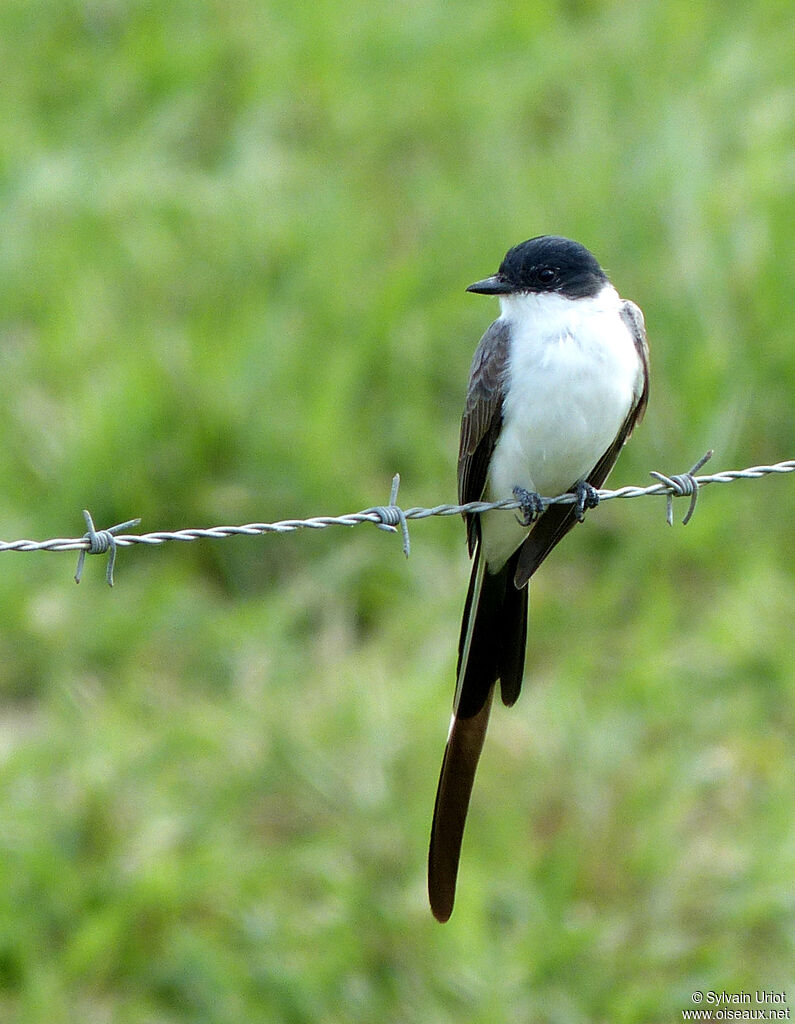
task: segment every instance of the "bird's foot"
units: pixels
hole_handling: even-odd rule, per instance
[[[599,496],[598,492],[592,485],[585,481],[579,481],[576,485],[573,491],[577,499],[574,508],[576,518],[581,523],[584,519],[584,514],[585,510],[595,508],[599,503]]]
[[[537,492],[531,492],[521,487],[517,486],[513,490],[514,497],[520,504],[516,519],[523,527],[527,527],[533,524],[544,510],[544,504],[542,499]]]

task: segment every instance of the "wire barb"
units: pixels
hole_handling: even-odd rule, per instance
[[[668,476],[656,471],[651,471],[649,475],[663,483],[670,489],[666,495],[667,500],[666,521],[669,526],[673,526],[673,496],[691,496],[689,507],[682,521],[683,526],[688,524],[694,513],[699,494],[699,481],[694,474],[707,463],[714,453],[710,448],[687,473],[678,475]]]
[[[362,511],[361,515],[376,515],[380,519],[375,524],[378,529],[391,532],[396,532],[399,525],[402,535],[402,546],[404,554],[408,559],[410,552],[410,541],[407,518],[405,512],[397,504],[397,498],[400,481],[400,474],[395,474],[392,481],[390,497],[388,506],[375,506]]]
[[[90,512],[84,508],[83,514],[88,530],[82,539],[88,542],[88,546],[80,549],[74,579],[78,585],[81,580],[86,554],[101,554],[109,551],[106,575],[107,584],[112,588],[114,584],[114,570],[117,548],[116,535],[126,529],[140,524],[141,518],[133,519],[104,530],[97,531]]]

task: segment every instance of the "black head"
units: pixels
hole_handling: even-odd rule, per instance
[[[469,286],[468,291],[484,294],[511,294],[524,292],[541,293],[557,293],[572,299],[595,296],[607,282],[607,277],[590,251],[577,242],[558,236],[540,236],[518,244],[508,251],[496,275]]]

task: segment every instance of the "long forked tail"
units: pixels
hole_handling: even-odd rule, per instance
[[[452,718],[437,791],[429,848],[428,887],[432,911],[439,921],[445,922],[452,913],[460,853],[469,802],[478,762],[486,734],[495,683],[500,680],[502,701],[510,706],[518,697],[522,681],[527,624],[527,589],[516,590],[513,582],[518,551],[497,573],[490,573],[479,549],[473,567],[463,618],[459,648],[458,677]]]

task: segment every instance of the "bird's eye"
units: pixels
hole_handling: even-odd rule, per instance
[[[537,277],[542,284],[548,284],[555,280],[556,276],[556,271],[550,267],[543,267],[539,269]]]

